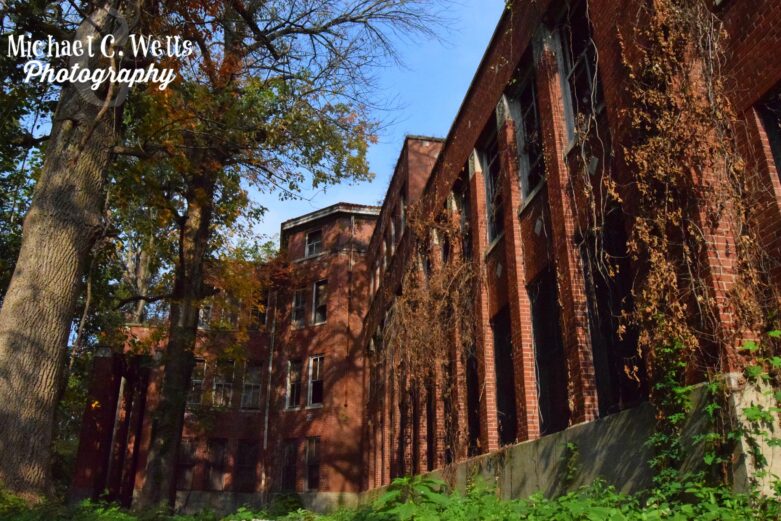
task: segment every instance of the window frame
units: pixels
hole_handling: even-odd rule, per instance
[[[287,361],[286,387],[285,406],[285,410],[296,410],[301,408],[301,389],[303,377],[303,362],[299,359],[292,359]],[[291,379],[292,370],[295,364],[298,364],[298,381],[294,383]],[[295,402],[291,400],[295,389]]]
[[[212,395],[211,407],[215,408],[226,409],[232,407],[236,368],[235,360],[216,360],[213,364],[213,372],[211,389]],[[229,381],[221,381],[219,378],[226,375],[220,369],[230,365]],[[218,387],[219,385],[222,398],[219,405],[217,399]],[[225,403],[225,389],[228,388],[227,397],[227,403]]]
[[[318,228],[306,232],[305,237],[305,258],[310,258],[315,257],[323,253],[324,249],[324,234],[322,228]],[[310,242],[310,235],[314,234],[320,234],[319,240]]]
[[[261,409],[262,387],[262,363],[258,362],[246,362],[244,369],[244,374],[242,382],[242,388],[240,405],[240,409],[246,411],[258,411]],[[250,369],[254,369],[257,368],[258,374],[257,383],[248,383],[248,374]],[[249,406],[246,404],[249,400],[244,399],[249,394],[253,393],[257,395],[257,406]]]
[[[495,117],[492,117],[483,131],[477,150],[477,158],[483,177],[485,188],[486,218],[487,216],[486,229],[489,246],[501,237],[504,232],[504,217],[505,205],[502,181],[502,169],[498,138],[499,134]],[[491,170],[496,165],[495,175]]]
[[[206,360],[201,357],[196,357],[190,379],[190,386],[188,392],[186,405],[188,409],[203,405],[204,386],[206,374]],[[199,398],[197,402],[191,400],[191,396],[194,394],[196,382],[198,387],[198,392]],[[196,378],[198,368],[200,363],[201,368],[200,373],[200,378]]]
[[[318,408],[323,407],[324,403],[324,375],[323,375],[325,356],[324,354],[317,354],[309,357],[308,365],[307,400],[307,408]],[[320,389],[321,401],[319,402],[313,402],[314,385],[319,382]],[[317,375],[318,379],[314,380],[315,364],[317,364]]]
[[[328,307],[327,303],[328,297],[328,279],[322,279],[314,282],[312,285],[312,304],[311,321],[312,325],[319,325],[327,322],[328,314]],[[319,286],[323,288],[324,298],[324,302],[322,303],[323,311],[323,320],[318,320],[318,296],[319,295],[318,290]]]
[[[291,306],[291,326],[294,328],[301,328],[306,326],[306,311],[305,307],[306,303],[306,288],[300,288],[293,291]],[[299,314],[299,309],[300,311],[300,317]],[[299,301],[300,296],[300,303]]]
[[[521,61],[525,70],[516,75],[517,85],[506,97],[511,106],[515,122],[516,135],[522,203],[526,202],[545,181],[545,164],[540,122],[540,115],[535,73],[532,60],[527,58]],[[535,127],[532,131],[538,135],[538,148],[535,152],[535,158],[531,156],[528,144],[530,134],[528,125],[532,119]],[[526,97],[531,99],[528,107],[524,102]],[[533,173],[537,181],[532,184]]]

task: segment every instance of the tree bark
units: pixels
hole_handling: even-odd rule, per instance
[[[194,354],[200,305],[205,295],[204,266],[208,250],[214,191],[213,177],[207,173],[198,175],[191,184],[188,196],[188,209],[180,224],[179,257],[175,271],[174,292],[170,310],[169,336],[163,357],[164,373],[159,405],[153,414],[151,445],[147,458],[145,478],[136,506],[142,509],[163,506],[173,506],[175,498],[176,466],[192,369],[194,365]]]
[[[67,84],[63,89],[55,114],[45,160],[23,228],[23,239],[16,266],[0,311],[0,483],[9,490],[33,499],[50,492],[50,451],[57,400],[64,368],[68,338],[90,250],[102,227],[101,219],[104,196],[104,173],[110,161],[110,151],[118,137],[121,108],[104,108],[99,105],[84,102],[76,86]],[[98,9],[89,21],[82,22],[75,39],[85,41],[89,35],[99,41],[98,28],[108,21],[106,9]]]

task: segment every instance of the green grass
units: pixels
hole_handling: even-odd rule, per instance
[[[259,519],[320,521],[491,520],[562,520],[639,520],[705,521],[714,520],[781,520],[781,504],[776,497],[767,498],[754,494],[738,494],[721,487],[710,487],[696,481],[670,483],[662,490],[656,490],[643,495],[632,496],[620,494],[602,482],[549,500],[537,494],[527,499],[503,500],[498,498],[491,487],[483,483],[474,484],[465,494],[448,492],[445,483],[425,478],[398,478],[380,498],[371,504],[356,509],[342,510],[326,515],[320,515],[300,509],[290,512],[284,512],[291,503],[283,501],[272,505],[270,511],[252,511],[245,508],[223,518],[207,512],[192,516],[174,516],[161,512],[138,513],[125,511],[114,505],[104,503],[86,502],[73,506],[51,503],[30,507],[14,496],[0,493],[0,520],[16,521],[247,521]]]

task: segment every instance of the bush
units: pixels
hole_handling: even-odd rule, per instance
[[[372,504],[355,509],[342,510],[326,515],[320,515],[300,509],[300,502],[281,497],[265,512],[256,512],[243,508],[221,520],[226,521],[250,521],[268,519],[291,521],[431,521],[439,520],[466,521],[478,520],[587,521],[595,520],[636,521],[669,520],[673,521],[746,520],[781,520],[781,504],[776,497],[767,498],[754,494],[737,494],[723,487],[714,487],[695,480],[673,483],[644,495],[623,495],[602,481],[550,500],[538,494],[526,499],[510,500],[499,499],[489,484],[477,482],[464,494],[448,491],[446,483],[422,477],[396,479],[388,488],[384,495]],[[132,513],[107,503],[85,502],[72,506],[51,503],[30,507],[18,498],[0,491],[0,519],[11,521],[215,521],[219,518],[208,512],[193,516],[171,516],[162,512]]]

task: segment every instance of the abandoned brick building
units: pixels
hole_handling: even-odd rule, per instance
[[[281,244],[296,274],[292,287],[278,289],[269,300],[263,327],[249,334],[246,362],[215,360],[203,345],[192,380],[190,403],[214,411],[207,426],[186,424],[178,469],[178,503],[203,504],[215,496],[245,498],[283,490],[298,491],[312,504],[327,504],[388,483],[395,476],[424,472],[629,409],[647,400],[649,385],[635,330],[618,335],[620,307],[632,299],[625,226],[631,208],[615,207],[606,212],[598,240],[621,268],[609,282],[595,272],[593,243],[584,233],[580,197],[571,185],[581,149],[575,146],[583,119],[590,121],[605,141],[619,143],[628,130],[626,78],[622,39],[636,22],[638,0],[520,0],[509,2],[446,139],[408,136],[381,208],[340,203],[282,224]],[[766,187],[758,233],[770,257],[781,258],[781,52],[781,3],[774,0],[751,2],[723,0],[708,3],[727,33],[724,76],[733,79],[727,94],[742,123],[741,146],[753,151],[750,161]],[[421,239],[431,257],[444,258],[456,251],[482,274],[475,296],[474,348],[464,357],[456,351],[427,387],[408,389],[402,374],[376,354],[392,348],[383,344],[383,328],[410,265],[420,262]],[[147,411],[154,406],[160,373],[137,357],[107,352],[95,359],[91,406],[86,413],[73,488],[75,496],[93,495],[105,490],[128,503],[141,484],[150,428]],[[728,309],[719,308],[735,274],[733,238],[717,225],[707,238],[706,265],[720,320],[730,320]],[[425,213],[450,213],[459,227],[460,247],[408,232],[411,209]],[[609,164],[619,179],[625,164],[615,152],[585,158],[589,173]],[[781,285],[781,270],[771,269],[771,284]],[[436,260],[422,259],[422,272],[435,268]],[[625,184],[618,189],[624,201],[633,200]],[[447,432],[463,437],[455,444]]]

